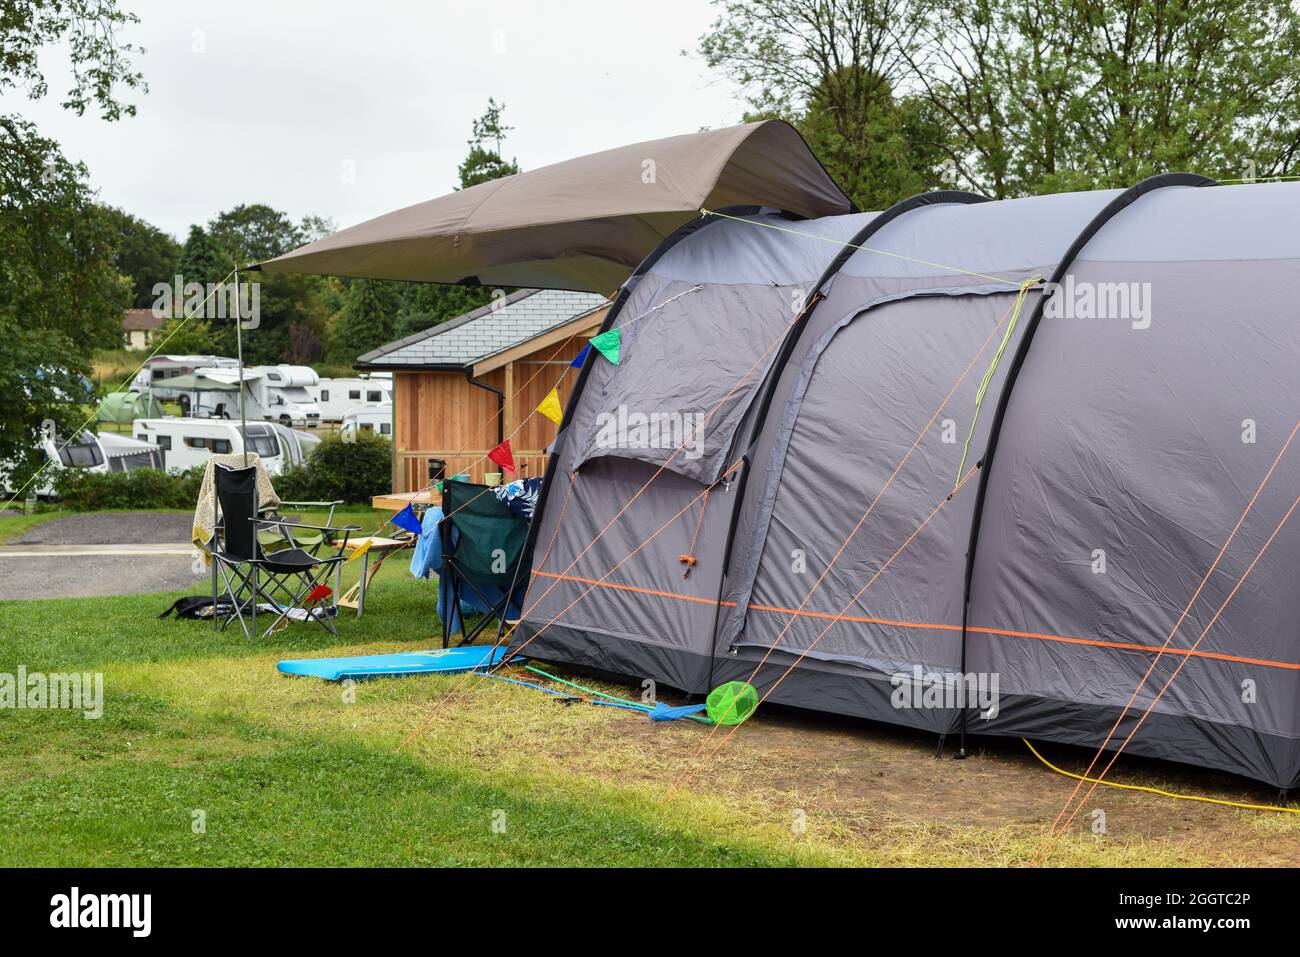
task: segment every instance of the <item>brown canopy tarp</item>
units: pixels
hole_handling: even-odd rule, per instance
[[[849,212],[854,208],[792,126],[780,121],[768,121],[678,136],[608,150],[485,183],[377,217],[260,264],[264,272],[324,274],[383,279],[565,289],[609,293],[673,230],[697,214],[701,207],[716,209],[739,205],[766,205],[811,218]]]

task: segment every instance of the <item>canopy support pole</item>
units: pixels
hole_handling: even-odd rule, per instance
[[[239,271],[236,267],[233,273],[234,277],[234,311],[236,326],[239,387],[239,406],[241,441],[243,449],[243,459],[244,467],[248,467],[248,447],[249,441],[246,426],[244,364],[242,349],[242,334],[243,318],[240,297],[240,288]]]

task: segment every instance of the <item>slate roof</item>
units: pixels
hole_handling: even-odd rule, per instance
[[[572,291],[524,289],[507,296],[503,305],[483,307],[449,321],[380,347],[359,357],[355,363],[358,368],[410,369],[415,368],[459,369],[471,367],[489,357],[532,339],[593,311],[605,303],[606,299],[598,294]]]
[[[124,312],[122,323],[123,331],[152,331],[160,328],[163,324],[163,320],[160,316],[156,316],[151,309],[145,308],[129,309]]]

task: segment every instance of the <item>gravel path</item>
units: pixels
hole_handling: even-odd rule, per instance
[[[188,549],[192,518],[191,514],[141,511],[89,513],[58,518],[28,530],[0,547],[0,600],[25,598],[82,597],[145,593],[184,589],[198,590],[208,582],[206,569],[198,575],[192,569],[194,559]],[[96,546],[168,544],[186,548],[185,554],[94,554]],[[39,554],[55,546],[85,546],[89,554]]]
[[[11,557],[0,548],[0,600],[40,598],[105,596],[188,589],[198,591],[209,586],[208,573],[197,575],[191,570],[192,558],[184,555],[72,555],[25,557]]]
[[[8,542],[9,545],[32,544],[67,545],[111,545],[129,543],[189,543],[191,534],[192,514],[143,511],[87,513],[58,518],[34,527]]]

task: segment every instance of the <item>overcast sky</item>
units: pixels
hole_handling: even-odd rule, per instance
[[[45,58],[51,95],[37,104],[10,94],[0,100],[0,110],[20,113],[61,143],[66,156],[84,161],[102,200],[142,217],[183,240],[188,227],[238,203],[264,202],[299,218],[309,212],[331,217],[340,227],[450,191],[465,154],[472,120],[483,112],[490,95],[505,103],[510,135],[504,151],[527,169],[612,146],[738,122],[743,108],[730,85],[712,75],[693,51],[716,11],[706,0],[404,0],[120,0],[143,20],[125,36],[148,51],[136,59],[150,90],[133,96],[139,115],[111,123],[59,109],[69,76],[56,57]]]

